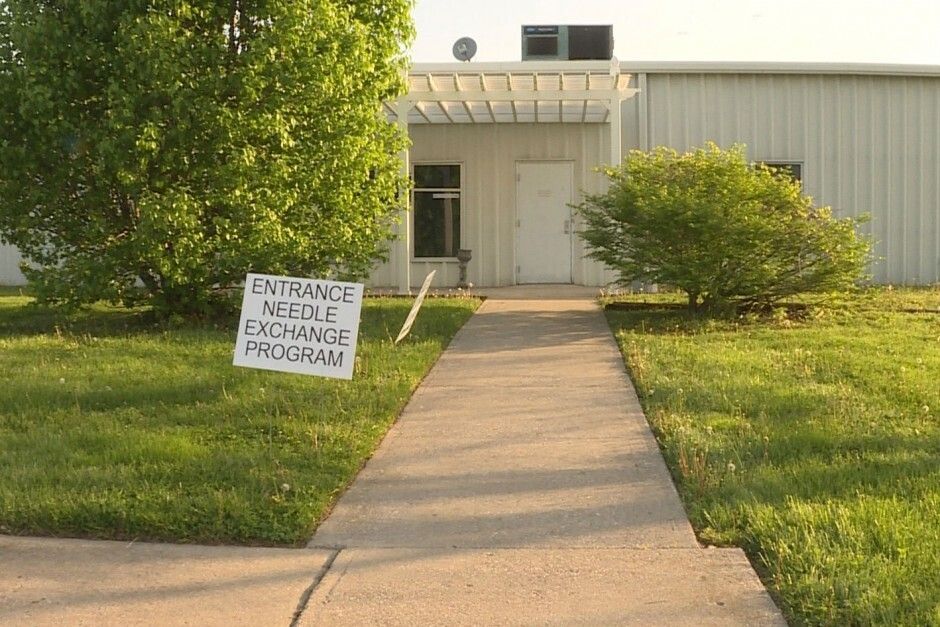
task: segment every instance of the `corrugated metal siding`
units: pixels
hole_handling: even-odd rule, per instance
[[[19,269],[19,265],[22,260],[21,256],[16,248],[6,244],[0,243],[0,285],[23,285],[27,282]]]
[[[919,77],[759,74],[651,74],[646,75],[649,146],[666,145],[683,151],[711,140],[725,147],[737,142],[746,144],[752,160],[802,160],[804,189],[822,205],[831,205],[839,216],[857,216],[868,212],[873,220],[865,227],[876,239],[873,278],[881,283],[920,284],[940,282],[940,77]],[[625,126],[644,123],[638,115],[625,118]],[[630,134],[624,133],[625,147],[639,147]]]
[[[439,125],[412,125],[409,132],[413,141],[411,163],[458,162],[463,164],[461,234],[462,246],[473,251],[468,270],[469,280],[479,286],[511,285],[514,281],[515,197],[515,162],[526,160],[571,160],[574,165],[574,189],[595,192],[602,190],[605,178],[593,171],[596,166],[607,161],[609,154],[609,126],[605,124],[443,124]],[[413,285],[418,286],[431,270],[437,270],[434,286],[454,286],[458,279],[457,261],[414,261],[411,267]],[[580,284],[603,285],[610,279],[601,265],[583,258],[584,251],[580,241],[575,237],[573,252],[573,281]],[[395,265],[397,261],[393,244],[392,257],[388,263],[378,266],[372,274],[370,284],[379,287],[396,285]]]

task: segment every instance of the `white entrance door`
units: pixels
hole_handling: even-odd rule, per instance
[[[568,162],[516,162],[516,283],[570,283],[572,279],[571,267],[572,231],[571,211],[569,204],[572,200],[572,164]]]

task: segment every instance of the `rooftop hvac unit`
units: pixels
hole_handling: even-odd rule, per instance
[[[613,55],[613,38],[612,25],[523,25],[522,30],[522,60],[610,60]]]

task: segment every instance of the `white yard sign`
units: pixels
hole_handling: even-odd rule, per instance
[[[336,378],[351,379],[353,374],[363,292],[363,284],[256,274],[247,274],[233,364],[239,366]]]

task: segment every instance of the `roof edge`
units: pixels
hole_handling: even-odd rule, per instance
[[[940,76],[940,65],[895,64],[885,63],[813,62],[762,62],[740,61],[621,61],[621,71],[633,73],[718,73],[779,74],[827,74],[921,76]]]
[[[940,65],[875,63],[833,62],[780,62],[758,61],[619,61],[619,67],[622,74],[650,73],[715,73],[742,74],[809,74],[909,76],[940,77]],[[616,61],[559,61],[460,62],[416,63],[410,68],[410,73],[479,73],[584,71],[599,72],[608,71]]]

